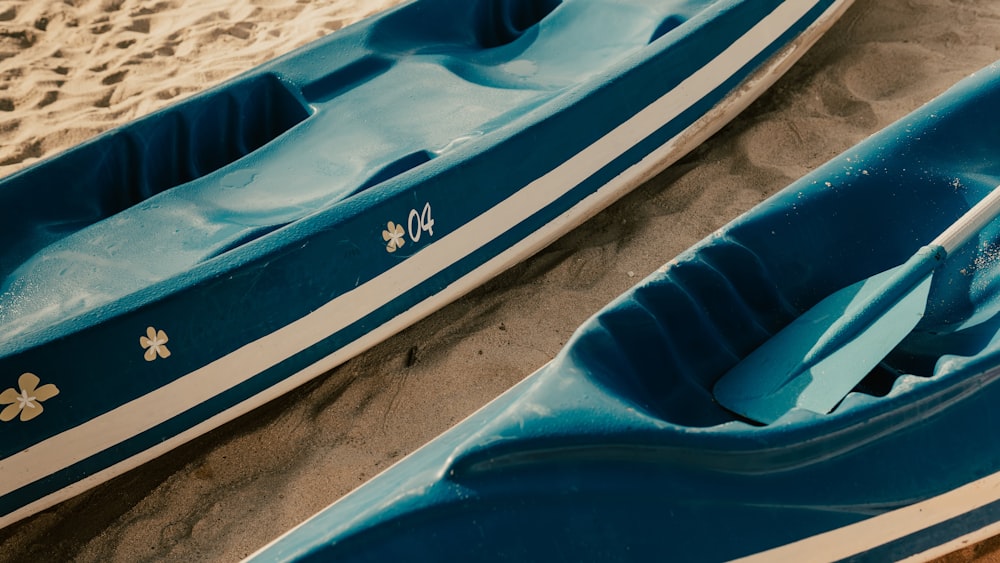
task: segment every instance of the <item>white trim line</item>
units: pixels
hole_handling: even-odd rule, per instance
[[[950,541],[931,548],[926,551],[915,554],[900,561],[900,563],[914,563],[923,562],[942,557],[958,550],[969,547],[1000,534],[1000,522],[994,522],[994,523],[973,532],[969,533]]]
[[[833,530],[735,560],[741,563],[754,563],[774,561],[795,561],[801,563],[834,561],[857,555],[975,510],[1000,499],[1000,471],[932,498],[877,516]],[[997,523],[978,532],[969,533],[968,537],[980,537],[978,533],[988,530],[997,530]],[[925,560],[923,555],[935,553],[933,549],[910,559]],[[961,538],[945,544],[959,542]]]
[[[673,119],[723,83],[767,47],[810,10],[820,0],[790,0],[783,3],[709,63],[680,84],[590,146],[469,223],[422,249],[417,260],[408,260],[355,289],[336,298],[309,315],[148,394],[0,461],[0,497],[142,433],[237,385],[339,331],[471,253],[551,203]],[[0,518],[1,527],[85,490],[213,428],[256,406],[297,386],[356,355],[475,287],[483,279],[517,262],[527,253],[534,252],[601,209],[595,202],[610,202],[619,197],[623,187],[634,187],[638,180],[650,177],[649,167],[682,145],[710,136],[686,137],[692,126],[561,216],[439,293],[301,372],[173,438]],[[852,2],[835,3],[814,25],[817,33],[832,23],[817,24],[843,11]],[[789,67],[796,57],[783,66],[791,51],[775,67]]]

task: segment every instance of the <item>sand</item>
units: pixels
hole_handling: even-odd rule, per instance
[[[857,0],[855,6],[777,85],[735,121],[685,159],[531,259],[381,345],[286,396],[109,483],[0,532],[0,560],[159,561],[238,561],[454,424],[551,359],[583,320],[669,259],[788,183],[928,100],[964,76],[999,58],[1000,4],[994,0]],[[114,126],[167,104],[396,2],[392,0],[33,0],[0,2],[0,174],[5,175]],[[1000,543],[992,540],[949,556],[952,561],[986,557]]]

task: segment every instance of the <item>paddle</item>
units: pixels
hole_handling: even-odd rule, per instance
[[[1000,187],[997,187],[929,244],[923,247],[905,263],[840,290],[822,300],[768,340],[717,381],[713,395],[722,406],[749,419],[764,423],[772,423],[796,407],[824,414],[830,412],[916,325],[924,314],[934,272],[948,254],[958,248],[1000,213]]]

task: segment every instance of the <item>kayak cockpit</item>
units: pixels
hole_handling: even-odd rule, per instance
[[[243,77],[106,134],[6,180],[0,192],[0,209],[13,210],[0,225],[0,341],[40,330],[192,272],[203,264],[220,258],[377,185],[395,182],[388,191],[397,194],[448,166],[454,166],[548,115],[535,111],[577,87],[600,89],[606,78],[635,64],[637,51],[712,3],[578,0],[535,2],[482,0],[455,7],[454,2],[422,2],[403,6],[368,25],[342,30],[336,38],[267,65]],[[524,186],[476,187],[480,190],[515,190]],[[414,17],[434,25],[413,26]],[[446,154],[448,164],[433,164]]]
[[[457,480],[516,466],[544,465],[569,459],[576,463],[611,463],[618,458],[742,473],[767,472],[814,463],[925,420],[939,411],[956,410],[980,388],[1000,379],[1000,297],[997,293],[1000,259],[985,263],[972,251],[953,255],[931,296],[937,303],[918,327],[828,415],[796,408],[770,425],[759,425],[723,408],[712,395],[715,382],[758,346],[815,303],[827,292],[878,270],[880,262],[895,260],[951,216],[962,215],[1000,176],[957,176],[963,188],[957,191],[946,177],[928,177],[925,183],[889,180],[892,174],[871,168],[868,174],[806,177],[813,190],[788,190],[733,223],[656,272],[582,325],[557,358],[494,405],[487,424],[464,441],[451,468]],[[918,218],[902,213],[878,214],[904,201],[917,201],[935,212]],[[980,233],[979,249],[1000,244],[1000,221],[995,221]],[[811,228],[824,220],[831,230]]]
[[[994,220],[979,232],[975,241],[953,252],[935,274],[926,311],[918,326],[829,414],[794,410],[771,427],[756,427],[720,406],[712,394],[715,382],[755,349],[825,295],[899,262],[1000,184],[1000,169],[988,172],[967,162],[921,167],[919,154],[904,164],[886,166],[880,152],[872,155],[847,155],[807,177],[788,190],[731,224],[677,259],[583,326],[562,359],[633,409],[675,428],[754,434],[795,429],[822,434],[844,419],[885,414],[904,404],[895,398],[926,386],[926,393],[943,392],[949,384],[961,387],[993,368],[1000,356],[1000,223]]]
[[[442,64],[464,80],[492,88],[558,90],[585,83],[643,49],[652,42],[680,26],[706,8],[712,2],[654,2],[639,0],[609,2],[604,0],[572,1],[550,0],[545,2],[495,1],[470,3],[465,9],[466,26],[451,26],[445,31],[430,26],[414,29],[410,22],[413,16],[405,9],[382,21],[373,31],[368,43],[375,49],[393,52],[414,52],[421,55],[440,58]],[[455,15],[436,15],[429,21],[446,21]],[[463,30],[463,35],[453,36],[454,30]],[[412,9],[428,10],[423,5]]]

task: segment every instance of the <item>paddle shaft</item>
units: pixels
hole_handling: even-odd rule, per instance
[[[945,253],[949,253],[964,244],[967,240],[1000,214],[1000,186],[997,186],[979,202],[965,213],[958,220],[931,242],[929,246],[940,246]]]

